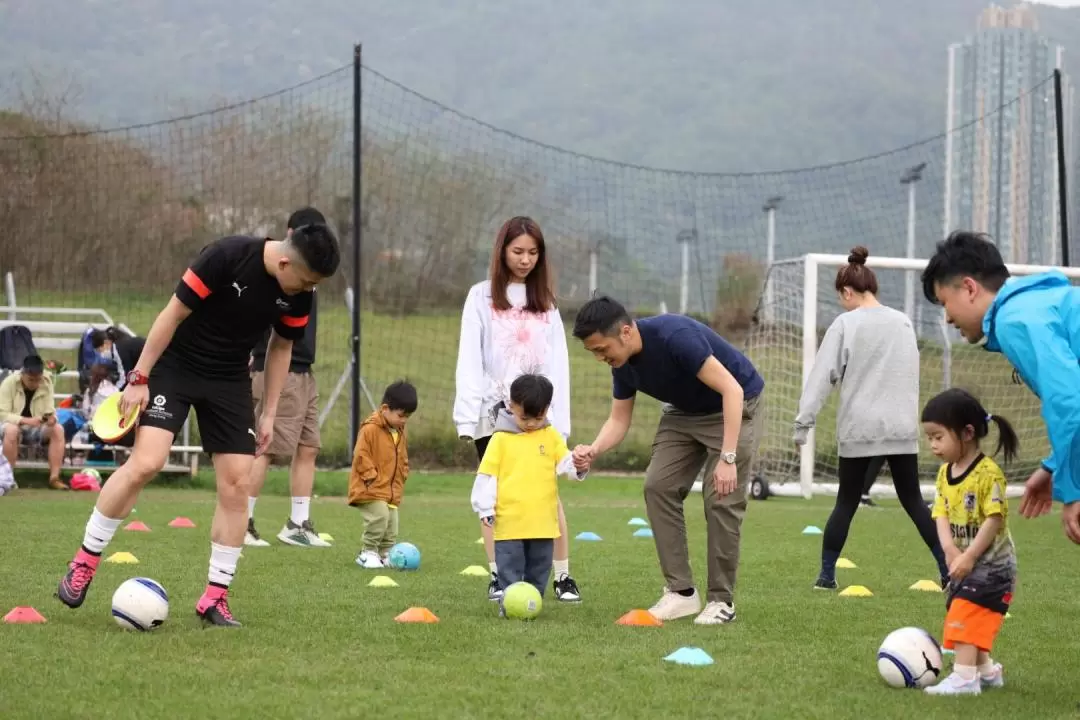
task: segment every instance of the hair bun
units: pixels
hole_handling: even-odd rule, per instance
[[[848,262],[852,264],[865,265],[867,259],[869,255],[869,251],[864,246],[856,246],[851,251],[848,257]]]

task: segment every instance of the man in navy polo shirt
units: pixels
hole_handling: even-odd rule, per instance
[[[612,366],[613,398],[611,413],[591,445],[579,445],[574,451],[575,461],[581,468],[622,441],[630,427],[636,393],[640,391],[665,403],[644,485],[644,497],[661,568],[666,580],[665,593],[649,611],[663,621],[697,614],[696,624],[726,624],[736,619],[733,596],[739,559],[741,526],[747,505],[749,472],[761,437],[758,409],[765,382],[747,357],[707,326],[684,315],[666,314],[634,321],[619,302],[604,296],[587,301],[577,314],[573,335],[598,359]],[[707,603],[704,609],[692,579],[683,511],[684,501],[703,466],[705,470],[703,493],[707,524],[708,584]]]

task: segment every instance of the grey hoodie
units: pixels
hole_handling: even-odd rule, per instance
[[[837,411],[836,434],[839,457],[864,457],[897,454],[914,454],[918,452],[920,358],[912,323],[903,312],[883,306],[856,309],[839,315],[829,328],[818,351],[812,371],[803,390],[794,427],[794,441],[799,445],[803,444],[833,386],[840,382],[840,399]]]

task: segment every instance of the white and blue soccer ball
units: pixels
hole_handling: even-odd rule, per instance
[[[124,629],[142,631],[150,631],[164,623],[168,616],[169,602],[167,592],[160,583],[148,578],[137,577],[126,580],[118,587],[112,598],[112,614],[115,621]]]
[[[886,636],[877,653],[877,662],[879,673],[888,685],[895,688],[909,688],[920,689],[936,683],[939,678],[942,667],[942,653],[939,643],[930,633],[923,629],[914,627],[905,627],[893,631]]]
[[[421,558],[419,549],[411,543],[405,542],[399,542],[390,549],[387,556],[389,566],[394,569],[401,570],[418,570]]]

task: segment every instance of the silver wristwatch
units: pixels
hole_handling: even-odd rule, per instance
[[[721,457],[723,461],[729,464],[736,464],[736,454],[733,450],[729,452],[722,452]]]

